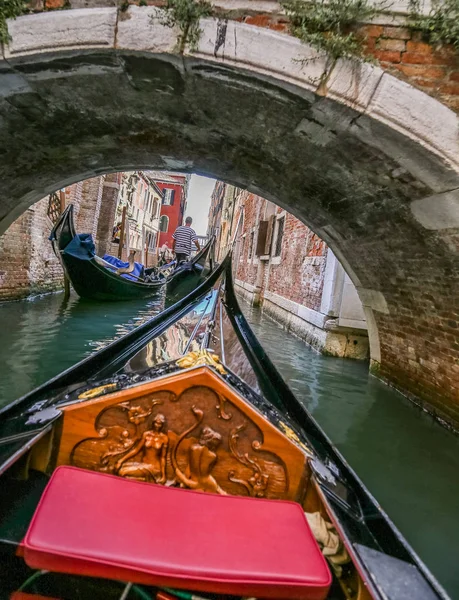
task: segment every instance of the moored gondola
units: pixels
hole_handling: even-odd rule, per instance
[[[448,597],[333,445],[288,388],[255,337],[242,314],[232,287],[231,262],[229,256],[198,288],[158,316],[4,409],[0,429],[0,480],[2,484],[0,534],[0,580],[15,600],[27,593],[52,598],[136,598],[253,598],[278,600],[444,598]]]
[[[54,250],[62,265],[76,293],[83,298],[106,301],[115,301],[148,298],[157,295],[162,289],[172,292],[186,280],[191,278],[194,286],[202,275],[210,255],[213,242],[212,240],[188,262],[178,265],[172,264],[157,268],[144,268],[140,263],[135,263],[133,257],[128,264],[109,256],[103,258],[96,255],[94,243],[90,234],[76,234],[73,217],[73,205],[69,205],[56,223],[51,233],[50,237]]]

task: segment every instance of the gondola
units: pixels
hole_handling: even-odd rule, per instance
[[[203,272],[210,255],[213,241],[212,240],[188,262],[177,265],[167,265],[161,268],[145,268],[131,258],[129,265],[109,256],[102,258],[96,255],[94,243],[90,234],[76,234],[73,216],[73,205],[69,205],[62,214],[51,231],[50,238],[54,251],[74,289],[80,297],[105,301],[114,301],[140,299],[153,297],[163,290],[171,293],[186,280],[192,277],[192,286],[196,284]]]
[[[154,318],[0,411],[0,552],[0,578],[5,596],[15,600],[52,598],[69,599],[233,599],[321,600],[446,599],[447,595],[302,404],[293,395],[252,332],[240,309],[232,284],[231,259],[228,255],[196,289]]]

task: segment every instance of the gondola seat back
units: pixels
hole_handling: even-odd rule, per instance
[[[56,469],[39,503],[24,541],[24,559],[31,568],[126,581],[147,585],[172,587],[218,594],[229,594],[288,600],[321,600],[326,598],[331,581],[329,569],[310,530],[300,505],[290,501],[260,499],[213,494],[149,484],[63,465]]]

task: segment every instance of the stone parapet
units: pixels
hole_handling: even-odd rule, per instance
[[[152,36],[149,25],[134,8],[153,10],[164,5],[163,0],[127,0],[119,10],[115,8],[113,0],[29,0],[28,7],[32,14],[8,23],[14,39],[6,52],[6,57],[46,49],[51,50],[60,46],[63,33],[61,26],[66,19],[71,19],[73,30],[78,32],[73,47],[89,46],[96,47],[129,47],[133,50],[145,50],[147,45],[149,51],[174,52],[175,44],[166,33]],[[387,6],[368,22],[362,22],[356,31],[366,40],[367,53],[378,61],[382,69],[436,98],[455,111],[459,111],[459,61],[457,53],[452,46],[434,47],[424,41],[421,34],[409,26],[410,4],[408,0],[400,0]],[[213,0],[212,4],[216,16],[289,34],[289,20],[280,4],[273,0]],[[40,20],[40,12],[57,10],[55,18],[41,20],[39,31],[31,29],[31,18]],[[424,1],[420,11],[427,16],[431,7],[431,1]],[[79,9],[70,15],[65,9]],[[86,19],[89,11],[91,15],[90,22]]]

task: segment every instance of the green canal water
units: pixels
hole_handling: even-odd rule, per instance
[[[454,599],[459,599],[458,539],[459,535],[459,437],[448,432],[398,394],[368,374],[367,365],[319,355],[244,303],[243,308],[258,337],[295,394],[307,407],[410,543]],[[158,302],[88,303],[73,296],[64,304],[62,293],[20,302],[0,304],[0,405],[8,403],[156,314],[159,308]]]

